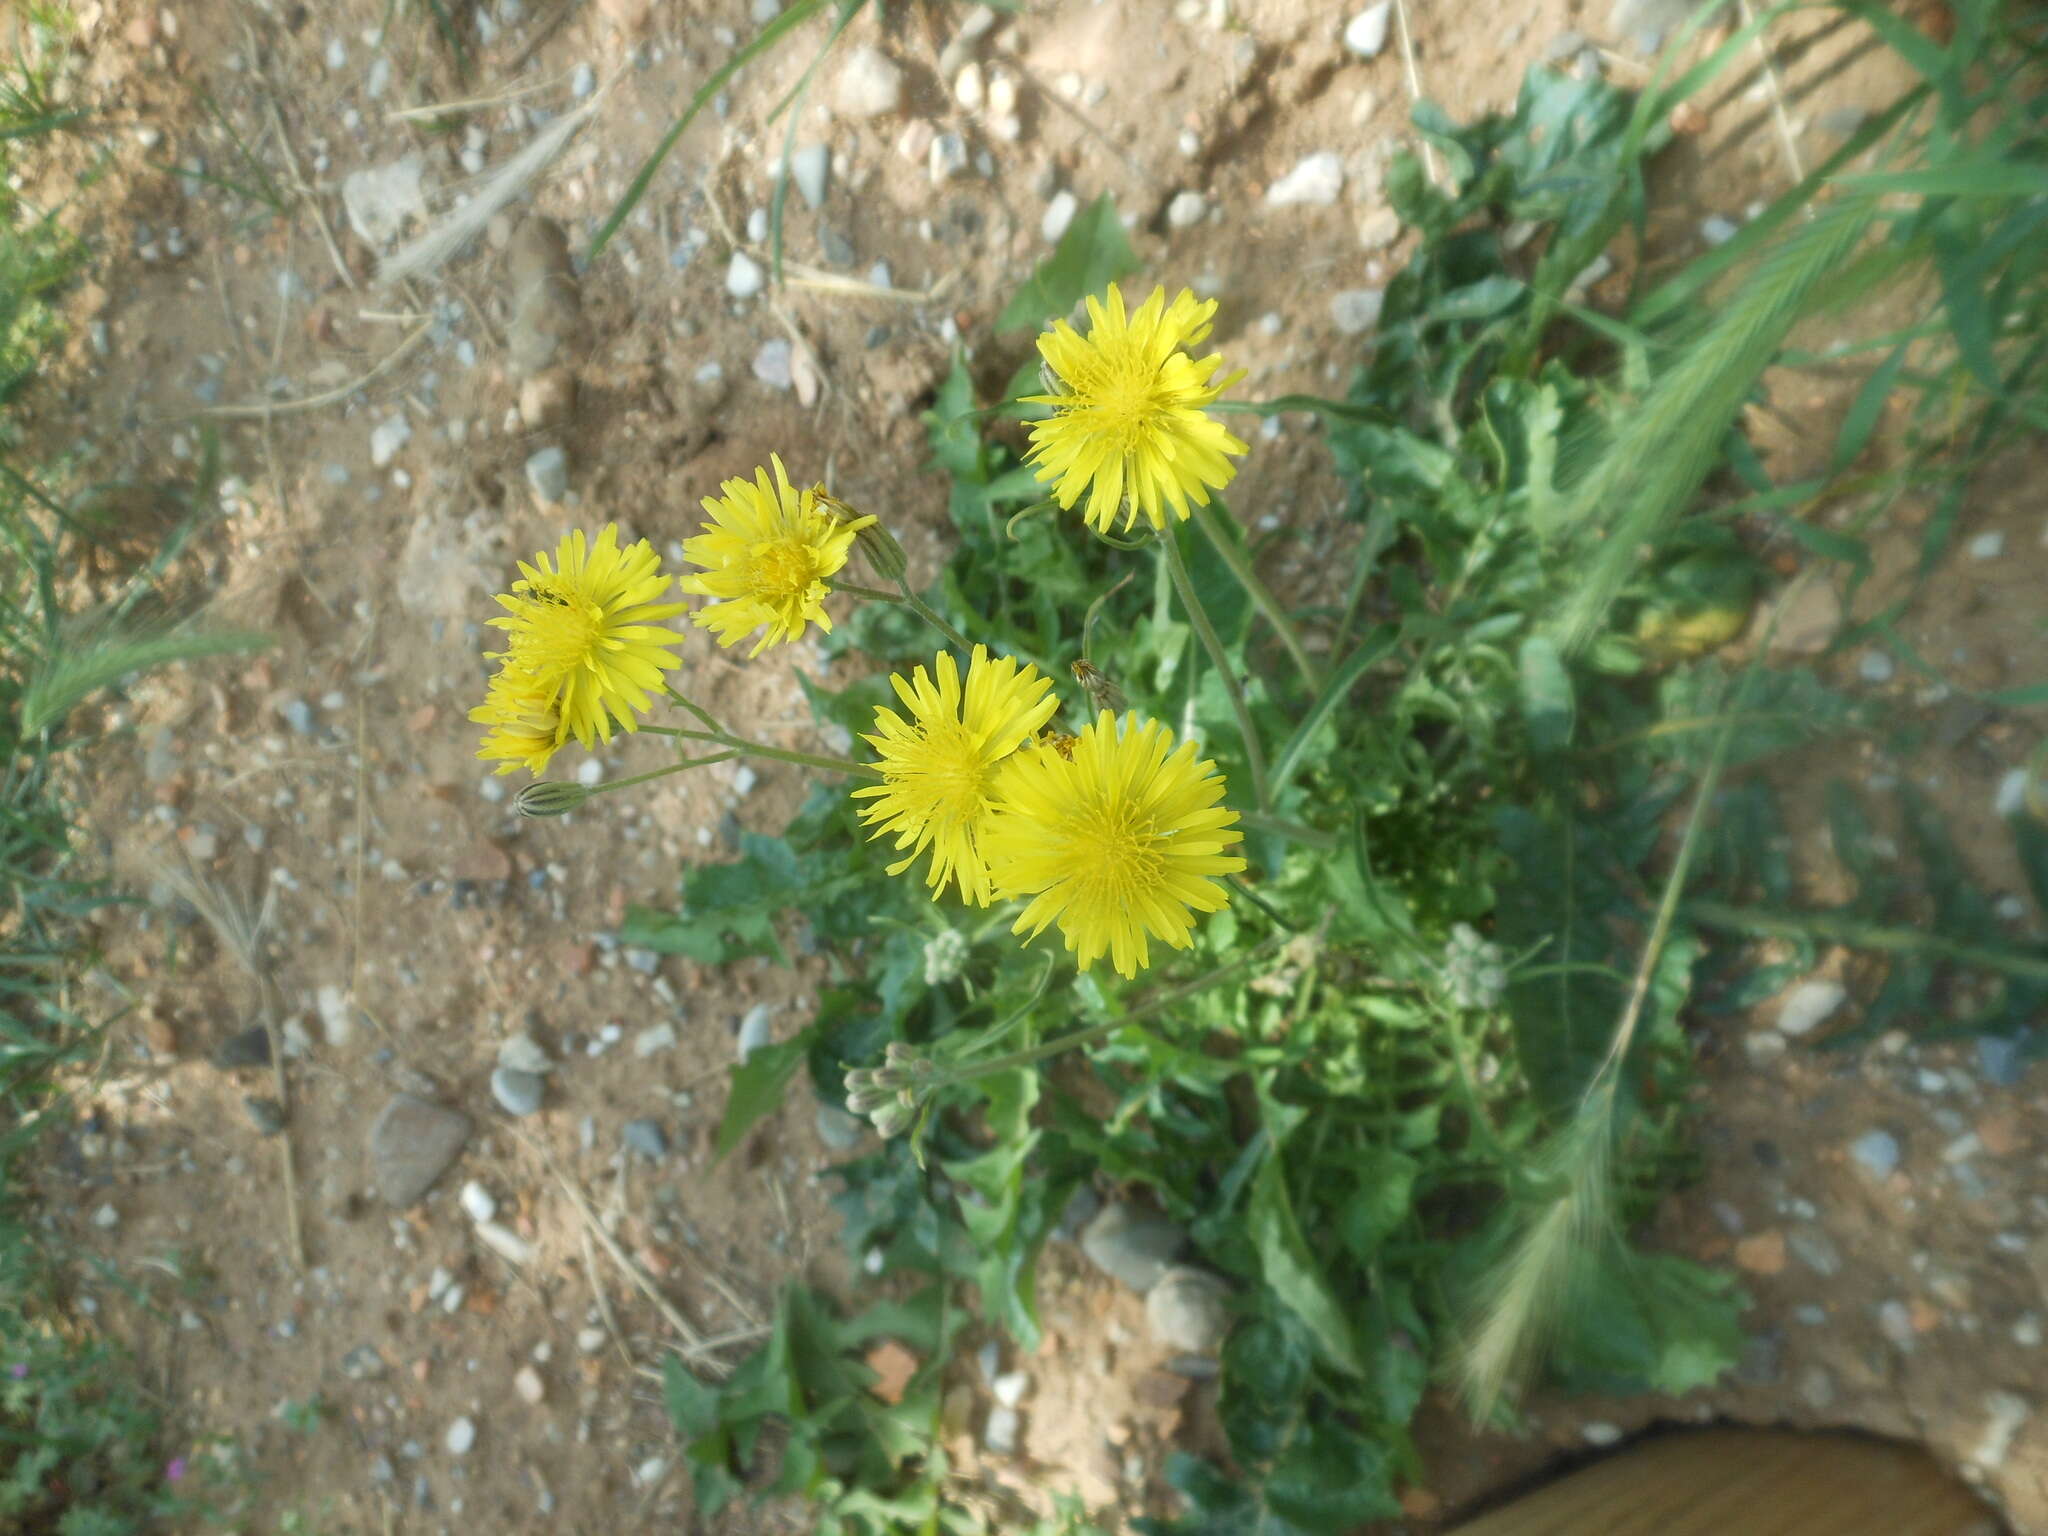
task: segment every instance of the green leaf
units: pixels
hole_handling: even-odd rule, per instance
[[[1368,1521],[1398,1517],[1403,1511],[1391,1488],[1391,1473],[1387,1451],[1330,1416],[1311,1417],[1270,1472],[1262,1493],[1270,1511],[1305,1531],[1346,1536]]]
[[[719,1395],[716,1389],[701,1382],[685,1367],[679,1357],[672,1353],[665,1357],[663,1364],[664,1401],[672,1423],[680,1435],[687,1440],[695,1440],[709,1433],[719,1422]]]
[[[1101,296],[1110,283],[1136,270],[1139,263],[1126,237],[1112,197],[1105,193],[1073,219],[1052,255],[1039,265],[1029,282],[1012,298],[995,323],[998,331],[1039,325],[1049,318],[1066,316],[1086,296]]]
[[[732,1085],[715,1144],[714,1161],[723,1159],[761,1119],[780,1106],[786,1090],[816,1037],[818,1027],[813,1024],[789,1039],[758,1048],[732,1070]]]
[[[1588,1254],[1574,1276],[1554,1359],[1554,1370],[1570,1389],[1621,1392],[1651,1391],[1676,1396],[1711,1385],[1738,1361],[1745,1343],[1738,1316],[1749,1303],[1730,1277],[1674,1255],[1634,1253],[1614,1243]]]
[[[1357,1184],[1338,1212],[1337,1229],[1348,1250],[1362,1264],[1371,1264],[1381,1243],[1409,1219],[1413,1201],[1413,1189],[1422,1164],[1408,1154],[1386,1147],[1367,1148],[1355,1165]]]
[[[1908,345],[1902,342],[1871,372],[1843,420],[1831,460],[1831,473],[1840,474],[1860,457],[1871,437],[1907,359]]]
[[[1257,1252],[1265,1280],[1307,1326],[1325,1359],[1348,1375],[1361,1376],[1364,1368],[1349,1326],[1299,1226],[1286,1185],[1283,1164],[1277,1141],[1254,1176],[1247,1211],[1247,1231]]]
[[[1554,640],[1539,632],[1526,637],[1519,654],[1521,703],[1533,747],[1539,754],[1560,752],[1570,743],[1576,714],[1572,680]]]

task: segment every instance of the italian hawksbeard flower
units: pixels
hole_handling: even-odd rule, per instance
[[[935,898],[953,881],[964,899],[986,907],[990,899],[989,871],[978,842],[989,812],[998,767],[1038,730],[1058,707],[1048,678],[1008,657],[991,662],[985,646],[974,647],[964,686],[951,653],[938,653],[932,674],[919,665],[908,683],[899,674],[890,680],[911,718],[907,720],[885,707],[877,708],[875,733],[864,737],[878,752],[883,782],[852,791],[856,798],[872,800],[860,812],[877,838],[893,834],[896,848],[908,855],[888,869],[894,875],[910,867],[928,849],[932,852],[927,880]]]
[[[1159,287],[1128,317],[1120,290],[1112,284],[1103,303],[1087,298],[1090,331],[1085,338],[1062,320],[1037,341],[1041,357],[1057,381],[1056,392],[1026,398],[1052,408],[1053,417],[1032,426],[1030,454],[1041,481],[1054,481],[1053,498],[1068,510],[1086,493],[1085,520],[1105,533],[1121,509],[1128,529],[1141,514],[1155,529],[1164,529],[1168,509],[1181,521],[1190,516],[1188,501],[1207,505],[1210,491],[1227,485],[1236,471],[1226,455],[1247,453],[1248,446],[1203,412],[1242,373],[1211,383],[1222,362],[1219,354],[1195,360],[1182,350],[1207,338],[1217,301],[1197,301],[1186,288],[1169,304]]]
[[[1013,931],[1033,937],[1055,921],[1083,972],[1107,951],[1118,974],[1131,978],[1149,964],[1149,940],[1156,938],[1177,949],[1190,946],[1195,913],[1219,911],[1229,899],[1216,877],[1244,870],[1246,861],[1226,850],[1241,840],[1236,813],[1221,805],[1226,785],[1212,761],[1198,760],[1192,741],[1175,748],[1172,733],[1157,721],[1104,711],[1074,741],[1071,759],[1049,746],[1036,746],[1011,758],[998,777],[995,808],[980,836],[997,897],[1031,896]]]
[[[681,590],[720,599],[694,615],[695,624],[713,630],[720,644],[730,647],[758,629],[766,629],[750,655],[758,655],[770,645],[797,640],[810,622],[828,633],[832,626],[822,602],[831,590],[826,579],[842,569],[859,531],[876,523],[873,517],[838,517],[832,509],[844,506],[810,489],[794,489],[779,457],[771,456],[774,484],[766,469],[757,469],[755,481],[734,478],[723,483],[721,496],[702,500],[710,519],[702,534],[683,543],[684,555],[706,573],[683,577]]]
[[[608,524],[591,543],[579,529],[564,536],[552,560],[545,551],[519,567],[523,577],[496,600],[507,612],[489,622],[509,635],[508,650],[498,655],[503,668],[484,707],[471,718],[526,736],[538,734],[544,710],[554,712],[553,745],[559,746],[572,736],[586,747],[611,737],[614,722],[631,732],[675,662],[670,652],[682,638],[658,622],[684,611],[686,604],[659,602],[672,580],[659,572],[659,559],[646,539],[620,549],[616,524]],[[506,747],[513,737],[498,737],[497,746]],[[498,733],[486,737],[487,752]]]
[[[550,697],[529,678],[511,670],[501,670],[493,679],[483,704],[470,712],[468,719],[489,727],[477,755],[482,760],[501,764],[495,771],[501,775],[522,767],[538,778],[564,740],[561,717]]]

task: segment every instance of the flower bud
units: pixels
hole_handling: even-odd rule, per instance
[[[577,783],[564,781],[538,781],[520,790],[514,802],[518,815],[529,818],[543,818],[564,815],[577,809],[592,796],[590,789]]]
[[[855,543],[865,557],[869,566],[882,581],[893,584],[902,581],[907,571],[907,557],[899,542],[876,521],[855,533]]]
[[[876,1132],[885,1139],[900,1135],[910,1127],[914,1120],[916,1111],[914,1101],[910,1101],[906,1094],[872,1113],[871,1120]]]

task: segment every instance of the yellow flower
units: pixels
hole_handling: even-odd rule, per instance
[[[484,703],[469,713],[469,720],[489,726],[477,755],[482,760],[500,762],[496,773],[503,775],[523,766],[537,778],[564,741],[563,723],[553,701],[531,678],[507,669],[494,676]]]
[[[767,469],[757,469],[754,482],[736,478],[723,482],[721,497],[702,500],[709,519],[702,534],[684,542],[684,556],[706,572],[682,578],[682,590],[721,599],[694,614],[694,623],[713,630],[721,645],[730,647],[758,628],[767,627],[750,655],[758,655],[770,645],[798,640],[809,622],[828,632],[833,627],[821,604],[831,590],[825,579],[843,568],[858,531],[876,522],[871,516],[843,520],[821,503],[816,489],[795,490],[778,455],[771,457],[776,482],[771,486]]]
[[[497,600],[507,613],[489,622],[509,633],[509,649],[501,655],[507,673],[519,675],[521,691],[552,707],[558,717],[554,746],[573,735],[583,746],[610,739],[614,720],[630,732],[638,728],[634,712],[645,710],[675,661],[669,653],[682,638],[657,622],[684,611],[686,604],[658,602],[672,579],[659,574],[659,559],[646,539],[621,550],[616,524],[608,524],[591,544],[580,529],[564,536],[552,560],[542,551],[532,565],[520,562],[522,579]]]
[[[1199,301],[1185,288],[1169,305],[1159,287],[1127,318],[1121,291],[1112,284],[1104,302],[1086,299],[1091,328],[1085,339],[1062,319],[1037,341],[1042,358],[1058,382],[1058,392],[1026,398],[1054,409],[1052,417],[1033,426],[1031,452],[1040,481],[1056,481],[1052,497],[1067,510],[1087,491],[1086,522],[1105,533],[1121,509],[1128,529],[1141,513],[1155,529],[1163,529],[1168,508],[1182,521],[1189,517],[1188,499],[1206,506],[1210,490],[1226,486],[1236,473],[1226,454],[1245,454],[1249,448],[1203,411],[1243,373],[1210,383],[1223,361],[1217,353],[1197,360],[1182,350],[1207,338],[1217,301]]]
[[[876,710],[876,733],[863,737],[879,753],[883,782],[853,791],[855,797],[874,801],[861,809],[862,820],[874,825],[873,838],[894,834],[896,848],[909,854],[888,870],[895,875],[910,867],[927,848],[932,850],[928,881],[935,899],[952,880],[964,899],[986,907],[990,898],[988,871],[979,847],[979,835],[988,813],[997,767],[1049,719],[1059,705],[1048,678],[1008,657],[991,662],[985,647],[974,647],[964,689],[952,654],[941,651],[935,661],[936,682],[921,664],[908,684],[899,674],[890,679],[912,719],[907,721],[885,706]]]
[[[1192,741],[1174,749],[1172,733],[1155,720],[1103,711],[1080,734],[1069,759],[1049,746],[1036,746],[1007,762],[997,780],[996,806],[980,837],[996,896],[1032,896],[1013,930],[1033,937],[1056,921],[1082,972],[1107,950],[1118,973],[1129,978],[1148,965],[1150,937],[1180,949],[1190,945],[1194,913],[1219,911],[1229,898],[1215,877],[1242,871],[1246,861],[1224,850],[1240,841],[1236,813],[1221,805],[1226,785],[1212,761],[1198,760]]]

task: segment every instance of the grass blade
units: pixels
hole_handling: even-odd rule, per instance
[[[585,262],[595,262],[620,226],[645,195],[659,169],[693,119],[739,70],[823,10],[829,0],[799,0],[798,4],[775,19],[739,49],[702,84],[641,167],[592,240]],[[842,0],[855,8],[865,0]]]

